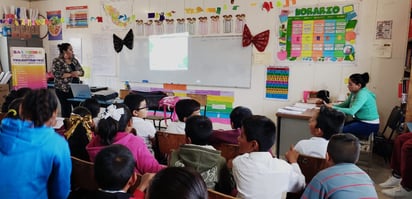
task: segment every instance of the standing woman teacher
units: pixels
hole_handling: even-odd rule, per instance
[[[350,94],[346,101],[336,105],[328,104],[328,106],[340,111],[348,115],[354,116],[354,120],[346,123],[343,128],[343,133],[351,133],[361,138],[365,138],[369,136],[372,132],[376,134],[379,129],[379,115],[377,110],[376,97],[369,89],[365,87],[369,80],[369,73],[357,74],[352,74],[349,78],[348,88],[350,92]]]
[[[71,112],[71,103],[66,99],[74,97],[71,91],[69,83],[80,83],[79,77],[83,76],[84,72],[78,60],[74,57],[72,45],[68,43],[63,43],[58,45],[59,51],[60,52],[59,56],[53,60],[53,69],[52,69],[54,77],[54,82],[55,90],[60,102],[61,108],[61,116],[68,118]]]

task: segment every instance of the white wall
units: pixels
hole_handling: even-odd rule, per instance
[[[370,72],[371,78],[368,87],[377,94],[377,101],[382,121],[386,121],[387,116],[393,106],[400,104],[397,95],[397,85],[402,76],[405,57],[410,10],[410,1],[402,0],[357,0],[359,6],[358,15],[358,27],[356,43],[356,54],[358,62],[356,66],[347,66],[336,64],[299,64],[293,63],[289,64],[290,74],[289,101],[268,100],[263,97],[265,92],[265,65],[253,66],[251,89],[241,89],[188,86],[188,89],[207,89],[235,91],[235,105],[243,105],[251,108],[255,114],[260,114],[275,118],[274,114],[278,108],[291,104],[301,99],[303,90],[312,90],[329,89],[333,98],[348,92],[343,80],[353,73]],[[240,5],[238,13],[245,13],[248,25],[253,35],[269,28],[271,32],[270,42],[266,50],[274,58],[276,50],[276,20],[280,10],[274,9],[269,12],[263,11],[256,7],[251,7],[250,4],[264,2],[256,0],[237,0],[236,3]],[[184,15],[184,5],[193,4],[198,4],[204,7],[211,7],[215,5],[230,4],[230,0],[134,0],[134,13],[137,17],[146,20],[146,11],[162,11],[173,10],[177,12],[172,18],[210,16],[207,12],[201,15]],[[375,41],[376,20],[393,20],[392,53],[392,57],[388,59],[372,57],[372,46]],[[94,0],[75,0],[67,1],[46,0],[42,1],[34,1],[29,4],[33,8],[39,8],[44,16],[46,11],[61,9],[64,16],[66,6],[83,5],[87,4],[89,8],[89,16],[103,16],[100,7],[100,1]],[[97,23],[90,23],[88,29],[63,29],[63,40],[73,37],[82,38],[83,65],[91,65],[91,35],[98,33],[102,33],[101,24]],[[122,84],[117,77],[99,77],[92,74],[88,81],[91,85],[108,86],[114,89],[122,88]],[[298,5],[315,5],[326,2],[321,0],[297,0]],[[47,52],[49,44],[57,44],[63,41],[51,42],[45,39],[44,44]],[[327,4],[346,2],[350,1],[327,0]],[[127,30],[115,33],[122,37],[126,34]],[[148,86],[161,87],[161,85],[144,84]],[[16,2],[12,0],[6,0],[7,4]],[[114,33],[110,31],[102,32],[110,35]],[[272,65],[281,65],[272,60]],[[121,68],[116,65],[117,71]]]
[[[2,7],[4,5],[9,5],[7,6],[13,5],[17,7],[24,7],[29,8],[30,6],[30,4],[28,0],[2,0],[0,3],[0,7]]]

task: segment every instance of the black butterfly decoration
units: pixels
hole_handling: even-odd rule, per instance
[[[131,28],[123,40],[117,36],[118,35],[113,34],[113,38],[114,48],[117,53],[118,53],[122,50],[123,46],[124,45],[131,50],[132,49],[133,49],[134,38],[133,31]]]

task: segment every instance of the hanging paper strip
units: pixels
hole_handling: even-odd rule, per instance
[[[287,67],[267,67],[266,84],[266,93],[265,97],[267,98],[274,99],[278,99],[287,100],[288,98],[288,88],[289,72],[289,68]]]

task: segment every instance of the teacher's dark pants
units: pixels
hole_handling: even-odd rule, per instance
[[[71,103],[66,99],[73,98],[73,95],[71,91],[67,92],[65,92],[59,89],[56,89],[55,91],[58,98],[60,102],[61,110],[61,117],[68,118],[69,118],[72,111],[72,103]]]
[[[363,122],[356,119],[346,123],[345,124],[342,131],[344,133],[351,133],[358,137],[358,138],[367,139],[371,133],[377,134],[379,130],[379,124],[372,124]]]

